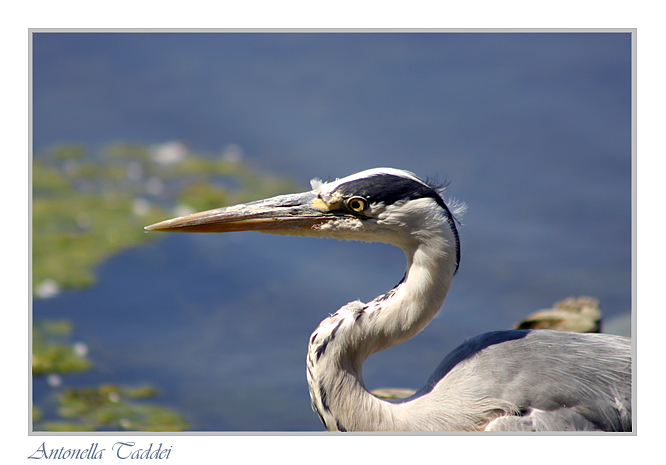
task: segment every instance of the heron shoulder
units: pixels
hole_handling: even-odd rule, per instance
[[[631,374],[631,342],[626,338],[612,335],[571,333],[547,330],[510,330],[485,333],[465,341],[444,358],[419,394],[430,392],[439,383],[448,377],[472,377],[482,380],[481,384],[492,385],[495,390],[505,389],[518,379],[523,387],[527,384],[540,385],[550,378],[570,383],[580,380],[585,381],[596,374],[600,376],[621,377]]]
[[[547,330],[512,330],[486,333],[466,341],[447,356],[438,367],[424,388],[405,401],[413,400],[427,395],[434,400],[459,396],[499,399],[517,406],[526,428],[530,423],[538,429],[551,429],[560,424],[574,428],[620,431],[631,430],[631,340],[615,335],[570,333]],[[515,419],[509,419],[510,423],[494,426],[498,428],[516,428]],[[584,428],[580,425],[586,422],[590,423]],[[562,426],[554,429],[567,429]]]

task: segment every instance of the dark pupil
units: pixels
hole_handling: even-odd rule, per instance
[[[362,209],[362,205],[360,201],[358,200],[352,200],[351,204],[351,208],[354,210],[358,210]]]

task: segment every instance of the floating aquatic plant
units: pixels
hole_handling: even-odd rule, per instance
[[[271,175],[258,173],[242,161],[238,147],[218,157],[194,154],[182,143],[173,142],[156,146],[122,143],[114,143],[95,155],[81,145],[64,145],[34,157],[32,178],[33,190],[33,217],[32,254],[33,294],[38,298],[55,296],[62,289],[89,286],[95,282],[94,267],[120,251],[160,237],[153,234],[144,234],[143,226],[153,223],[179,212],[213,208],[293,190],[294,184]]]

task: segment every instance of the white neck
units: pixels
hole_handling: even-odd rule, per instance
[[[362,377],[362,364],[371,354],[406,341],[422,330],[438,312],[450,288],[456,269],[456,245],[452,230],[447,220],[443,220],[419,238],[399,244],[407,255],[407,268],[405,277],[401,283],[386,294],[366,304],[357,301],[348,304],[322,322],[312,335],[308,352],[308,379],[313,405],[329,430],[382,430],[411,429],[414,425],[404,424],[397,413],[412,403],[394,404],[380,400],[366,390]],[[419,418],[412,413],[411,418]]]

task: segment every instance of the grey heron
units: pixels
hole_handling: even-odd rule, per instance
[[[408,262],[403,279],[392,289],[368,303],[350,302],[322,321],[310,337],[307,356],[307,377],[312,404],[326,428],[333,431],[465,431],[491,430],[538,431],[586,430],[597,431],[632,431],[631,398],[631,340],[613,335],[568,333],[546,330],[513,330],[490,332],[467,340],[443,359],[424,387],[408,398],[390,401],[373,396],[365,387],[361,366],[370,355],[406,341],[422,330],[441,308],[459,266],[460,249],[456,218],[465,207],[443,201],[443,189],[422,180],[409,171],[378,167],[330,182],[312,181],[312,190],[188,215],[147,226],[146,230],[182,232],[224,232],[252,230],[273,234],[309,236],[388,243],[403,249]]]

